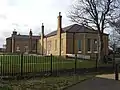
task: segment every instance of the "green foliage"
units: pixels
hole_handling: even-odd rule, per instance
[[[12,90],[12,89],[6,86],[2,87],[0,87],[0,90]]]
[[[39,78],[27,80],[22,80],[18,82],[18,81],[11,82],[11,86],[16,89],[16,88],[20,90],[28,90],[26,89],[33,90],[64,90],[62,89],[71,85],[82,81],[83,80],[84,80],[94,77],[94,75],[88,75],[90,76],[83,75],[85,76],[72,75],[74,76],[68,76],[54,77],[43,78]]]

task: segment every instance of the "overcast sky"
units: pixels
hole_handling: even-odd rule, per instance
[[[41,31],[41,23],[44,23],[45,27],[45,33],[47,33],[57,29],[57,17],[59,12],[61,12],[63,17],[63,21],[62,27],[72,24],[72,22],[70,22],[66,15],[66,13],[70,7],[71,3],[72,5],[73,0],[0,0],[0,46],[1,48],[4,43],[5,45],[5,41],[6,37],[12,36],[11,35],[12,32],[15,28],[17,32],[21,34],[28,34],[30,28],[32,29],[33,33],[34,34],[38,35]]]

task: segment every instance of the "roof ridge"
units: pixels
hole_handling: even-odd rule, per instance
[[[65,28],[70,27],[68,30],[71,29],[74,25],[77,25],[77,24],[73,24],[62,28],[62,31],[63,31],[63,29],[65,29]],[[50,34],[57,31],[57,30],[55,30],[47,34],[48,35]],[[71,27],[70,26],[71,26]]]
[[[77,24],[75,25],[82,26],[78,24]],[[80,29],[75,30],[78,31]]]
[[[16,35],[19,36],[30,36],[28,35]],[[35,36],[40,36],[38,35],[32,35]]]
[[[92,33],[96,32],[97,34],[97,30],[94,30],[88,27],[78,24],[74,23],[76,24],[69,25],[63,28],[62,29],[63,32],[61,33],[70,33],[68,32],[75,33],[73,32],[83,33],[84,31],[84,33],[88,32]],[[55,30],[51,32],[46,35],[47,37],[56,35],[57,34],[57,30]]]
[[[67,30],[66,31],[66,32],[70,30],[72,28],[74,28],[72,27],[76,25],[77,24],[73,24],[69,26],[72,26]],[[68,25],[67,27],[69,27]]]

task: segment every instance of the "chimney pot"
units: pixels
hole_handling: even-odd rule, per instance
[[[29,35],[32,36],[32,29],[30,29]]]
[[[17,32],[15,28],[12,35],[17,35]]]
[[[61,12],[59,12],[59,16],[61,16]]]
[[[44,24],[42,22],[42,34],[44,38]]]
[[[44,26],[43,22],[42,25],[43,26]]]

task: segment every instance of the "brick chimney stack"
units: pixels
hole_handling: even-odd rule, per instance
[[[42,27],[41,38],[41,53],[43,56],[44,52],[44,24],[42,22],[42,26],[41,29]]]
[[[58,55],[61,56],[61,39],[62,27],[62,19],[61,12],[59,12],[58,21],[57,36],[58,36],[58,46],[59,44],[58,49],[59,47],[58,51]]]
[[[29,53],[33,52],[32,51],[32,29],[30,29],[29,36]]]
[[[31,39],[32,35],[32,29],[30,29],[29,36]]]
[[[58,34],[61,33],[62,29],[62,19],[61,12],[59,12],[58,21]]]
[[[11,46],[12,50],[12,53],[16,52],[15,51],[15,37],[17,34],[17,32],[15,28],[12,34],[12,48]]]

